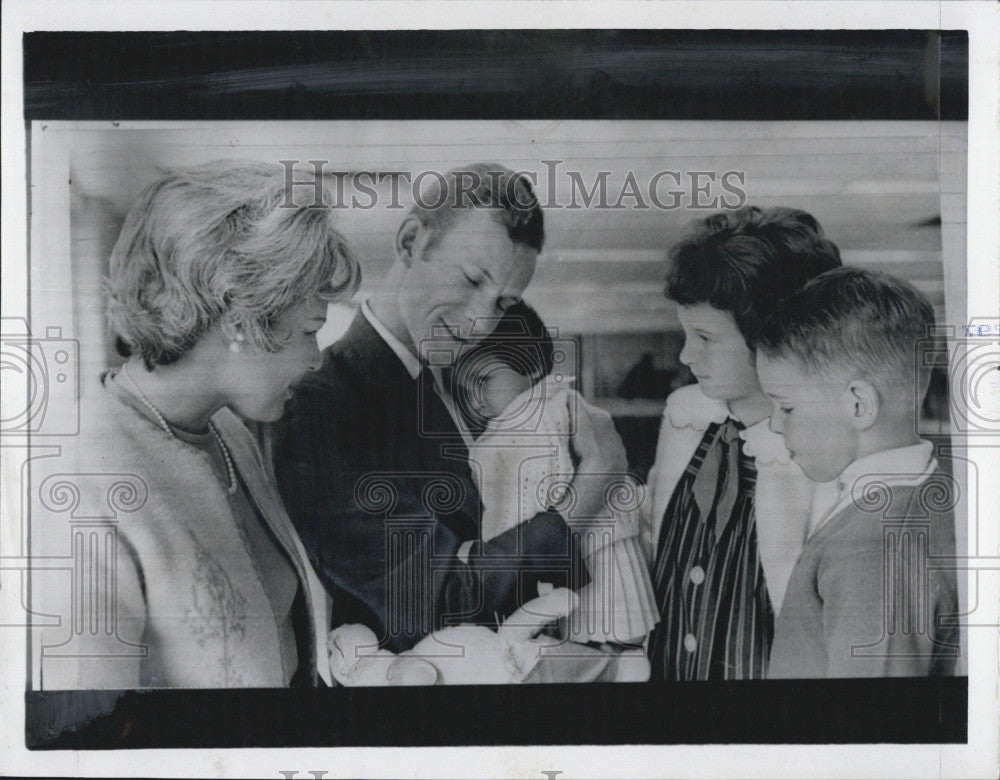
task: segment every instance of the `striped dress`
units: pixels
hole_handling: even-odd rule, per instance
[[[715,504],[704,521],[694,499],[694,482],[722,425],[710,424],[671,497],[661,526],[652,578],[662,621],[652,633],[648,647],[652,668],[651,680],[666,681],[756,679],[766,678],[768,657],[773,636],[774,616],[758,551],[754,499],[757,473],[753,458],[744,453],[742,439],[737,436],[733,445],[739,447],[738,495],[728,520],[715,526]],[[718,484],[724,482],[727,458],[722,458]]]

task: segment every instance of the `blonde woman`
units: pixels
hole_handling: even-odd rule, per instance
[[[278,420],[297,380],[321,364],[315,333],[324,323],[327,302],[351,296],[359,284],[359,267],[342,236],[333,228],[330,210],[289,204],[280,167],[242,162],[218,162],[168,173],[145,189],[127,217],[110,260],[108,320],[124,365],[101,376],[97,402],[84,407],[82,434],[67,446],[56,467],[66,478],[39,479],[33,534],[49,554],[74,554],[73,583],[44,571],[34,578],[32,599],[37,611],[68,618],[41,631],[40,683],[44,689],[216,688],[312,685],[329,678],[326,649],[327,599],[274,487],[270,470],[241,418],[264,422]],[[60,496],[77,508],[102,501],[107,481],[92,476],[112,475],[129,488],[107,548],[72,550]]]

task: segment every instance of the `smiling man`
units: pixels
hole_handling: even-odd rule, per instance
[[[396,234],[394,263],[378,292],[366,301],[344,337],[329,349],[322,368],[296,389],[275,452],[275,469],[286,505],[333,600],[334,624],[362,623],[376,632],[380,645],[396,653],[411,648],[434,629],[467,621],[494,625],[537,594],[539,582],[576,587],[570,572],[583,570],[564,519],[556,512],[544,512],[485,544],[479,538],[481,504],[468,467],[468,436],[443,376],[462,350],[490,333],[508,305],[518,300],[531,278],[544,240],[543,215],[527,179],[495,164],[476,164],[441,175],[407,215]],[[580,473],[619,474],[626,470],[624,450],[608,414],[586,407],[578,415],[573,445],[581,460]],[[598,513],[606,486],[587,479],[578,488],[577,512]]]
[[[766,677],[774,623],[794,563],[801,548],[813,495],[813,485],[790,459],[779,436],[768,428],[771,406],[758,381],[751,344],[762,323],[783,298],[819,274],[840,265],[839,251],[811,215],[796,209],[746,207],[696,221],[689,234],[672,248],[666,295],[678,304],[678,317],[686,339],[679,360],[690,368],[699,383],[676,391],[667,399],[655,461],[648,478],[647,533],[653,556],[652,576],[661,619],[647,643],[654,681],[756,679]]]

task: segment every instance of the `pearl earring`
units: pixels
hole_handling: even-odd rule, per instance
[[[242,343],[244,340],[244,336],[238,332],[230,343],[229,348],[232,353],[236,354],[242,351]]]

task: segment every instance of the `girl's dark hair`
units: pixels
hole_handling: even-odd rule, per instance
[[[666,296],[682,305],[707,304],[732,314],[741,333],[752,348],[761,325],[778,307],[781,301],[812,278],[841,265],[839,248],[826,237],[817,220],[805,211],[783,207],[764,209],[748,206],[737,210],[719,212],[692,224],[687,235],[669,250],[670,263],[665,292]]]

